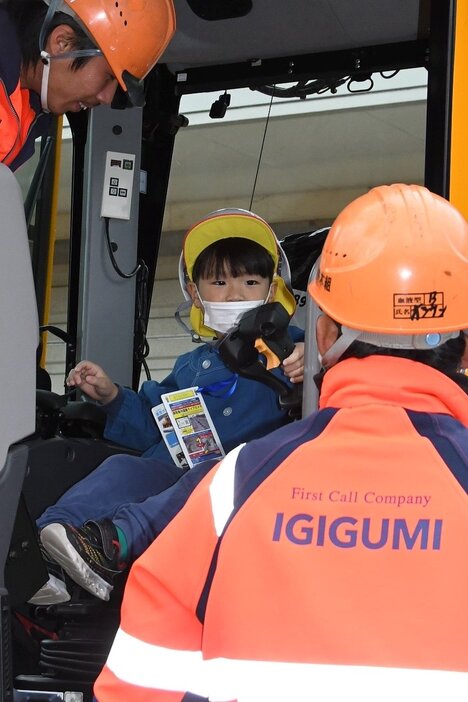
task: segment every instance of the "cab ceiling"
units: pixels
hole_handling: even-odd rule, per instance
[[[198,66],[222,65],[237,62],[345,50],[424,39],[427,35],[427,3],[423,0],[235,0],[174,0],[177,20],[177,32],[161,60],[174,72]],[[247,12],[242,16],[219,19],[207,18],[236,12],[236,8]]]

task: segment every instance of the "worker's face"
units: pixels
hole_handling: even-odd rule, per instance
[[[63,114],[68,111],[77,112],[84,107],[90,108],[103,104],[111,104],[117,87],[117,81],[106,59],[102,56],[95,56],[86,61],[86,63],[75,70],[72,69],[73,59],[66,59],[52,58],[50,62],[50,68],[48,88],[48,109],[55,114]],[[73,33],[65,24],[54,29],[47,41],[46,49],[53,57],[74,49],[72,41]]]
[[[48,91],[48,109],[55,114],[63,114],[67,112],[77,112],[84,108],[91,108],[103,104],[111,104],[117,87],[117,82],[105,57],[98,56],[92,58],[85,64],[76,70],[71,69],[72,59],[56,60],[52,59],[51,64]]]
[[[200,278],[196,287],[193,283],[189,283],[189,292],[196,307],[202,307],[200,299],[209,302],[227,302],[258,301],[256,300],[268,301],[274,296],[274,285],[270,286],[270,280],[259,276],[245,273],[236,277],[226,274],[218,278],[213,277],[209,278]]]

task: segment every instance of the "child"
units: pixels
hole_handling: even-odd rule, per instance
[[[101,403],[107,414],[105,438],[144,452],[142,457],[119,455],[108,458],[93,472],[66,492],[38,521],[42,545],[53,560],[60,564],[72,579],[101,599],[108,600],[113,580],[123,565],[139,556],[183,505],[193,488],[217,461],[212,459],[197,464],[180,478],[181,470],[170,456],[151,412],[152,408],[160,404],[162,394],[180,389],[198,387],[225,453],[243,442],[262,436],[287,423],[290,419],[280,407],[275,392],[262,383],[239,377],[226,367],[213,343],[207,342],[178,358],[170,375],[160,383],[153,381],[144,382],[139,392],[116,386],[100,367],[88,361],[81,361],[70,373],[67,384],[77,387],[92,399]],[[278,273],[280,264],[288,264],[273,232],[265,221],[252,213],[240,210],[219,210],[192,227],[185,237],[181,259],[181,284],[185,296],[192,301],[190,320],[194,331],[202,337],[220,338],[246,310],[270,301],[279,301],[292,316],[295,305],[294,298]],[[276,373],[298,383],[302,380],[303,347],[301,342]],[[49,582],[33,600],[45,604]],[[300,330],[290,328],[294,342],[303,337]]]

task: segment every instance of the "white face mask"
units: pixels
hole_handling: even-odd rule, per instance
[[[238,323],[242,315],[247,311],[255,308],[264,304],[264,300],[235,301],[233,302],[210,302],[202,300],[204,311],[204,324],[214,330],[220,333],[227,333],[232,327]]]

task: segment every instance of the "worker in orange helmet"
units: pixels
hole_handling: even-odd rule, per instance
[[[7,0],[0,7],[0,160],[14,170],[33,154],[35,138],[46,133],[49,121],[47,114],[52,113],[57,115],[111,103],[118,85],[127,93],[130,103],[141,106],[144,102],[142,81],[164,51],[175,30],[175,18],[172,0],[120,0],[116,3],[105,0]]]
[[[467,365],[466,334],[468,327],[468,225],[452,204],[421,186],[397,184],[375,188],[346,207],[333,224],[308,287],[310,316],[315,322],[306,339],[310,360],[320,354],[322,367],[319,409],[267,436],[234,449],[205,478],[176,517],[132,568],[124,597],[121,623],[106,665],[94,688],[98,702],[264,701],[307,700],[361,702],[466,701],[468,693],[468,406],[466,376],[459,371]]]

